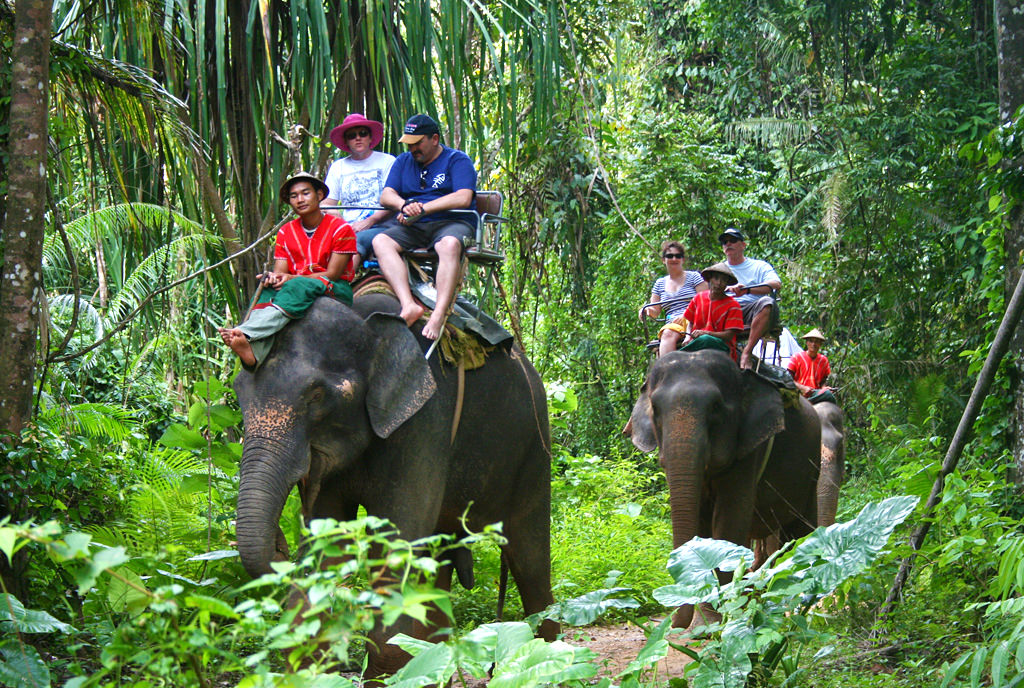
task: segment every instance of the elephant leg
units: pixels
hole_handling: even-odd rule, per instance
[[[535,517],[517,518],[508,523],[506,536],[508,543],[502,548],[510,571],[517,585],[525,613],[529,615],[542,611],[555,602],[551,593],[550,570],[550,532],[547,519],[539,516]],[[547,641],[554,641],[560,631],[559,624],[550,620],[545,620],[540,626],[539,635]]]
[[[447,633],[442,634],[437,631],[451,627],[451,621],[443,611],[432,604],[427,613],[427,625],[415,620],[410,624],[403,624],[401,620],[391,627],[377,627],[368,634],[367,653],[367,667],[364,673],[364,679],[372,685],[382,685],[381,677],[393,674],[403,667],[410,660],[410,655],[396,645],[387,643],[397,632],[404,632],[412,637],[433,642],[439,642],[447,639]],[[451,585],[452,565],[444,565],[438,569],[435,587],[449,592]]]

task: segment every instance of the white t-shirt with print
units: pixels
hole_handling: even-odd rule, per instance
[[[373,207],[378,206],[381,193],[395,157],[390,154],[374,151],[366,159],[356,160],[349,156],[335,161],[329,168],[325,182],[329,189],[328,197],[338,200],[339,205]],[[343,216],[346,221],[351,222],[370,216],[374,211],[370,209],[358,210],[345,210]]]

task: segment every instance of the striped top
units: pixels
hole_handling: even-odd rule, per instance
[[[333,254],[357,254],[355,235],[350,225],[343,219],[334,215],[326,214],[312,236],[308,236],[303,228],[301,218],[296,218],[282,227],[278,232],[274,255],[275,260],[287,260],[289,273],[297,275],[309,275],[315,272],[325,272]],[[350,283],[355,277],[355,261],[351,259],[339,279]]]
[[[657,296],[666,314],[667,320],[671,321],[678,317],[682,316],[688,305],[695,295],[697,287],[704,282],[699,272],[687,270],[684,274],[684,284],[675,292],[670,293],[666,291],[668,279],[668,275],[657,278],[652,288],[652,297]]]

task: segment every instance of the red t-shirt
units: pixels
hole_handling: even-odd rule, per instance
[[[820,354],[813,358],[805,351],[801,351],[791,357],[788,367],[796,382],[814,389],[822,388],[826,379],[831,372],[828,360],[824,355]]]
[[[711,300],[709,290],[697,293],[688,306],[683,317],[692,324],[694,330],[706,330],[716,332],[722,332],[732,329],[742,331],[744,326],[743,322],[742,309],[734,298],[728,296],[717,300]],[[729,343],[730,355],[734,360],[738,360],[734,337]]]
[[[274,255],[275,260],[287,260],[289,273],[297,275],[308,275],[312,273],[325,271],[333,254],[357,254],[355,234],[350,225],[343,219],[335,215],[325,214],[323,219],[312,236],[308,237],[302,227],[301,218],[296,218],[285,225],[278,232]],[[355,260],[350,260],[339,279],[350,282],[355,278]]]

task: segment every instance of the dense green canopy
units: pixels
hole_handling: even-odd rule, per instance
[[[174,541],[169,557],[185,577],[206,575],[188,557],[230,547],[239,418],[228,385],[237,365],[213,330],[243,313],[270,244],[264,239],[286,210],[276,202],[279,183],[300,168],[322,174],[337,155],[327,134],[351,111],[385,122],[383,148],[397,154],[401,124],[415,111],[438,117],[445,142],[473,156],[483,186],[505,193],[504,262],[496,286],[473,274],[465,290],[498,294],[488,302],[525,348],[549,387],[556,445],[556,573],[567,586],[602,588],[611,568],[636,588],[650,590],[666,555],[664,487],[654,459],[633,449],[620,435],[648,366],[647,331],[636,315],[663,268],[656,248],[669,237],[686,245],[690,269],[722,260],[717,233],[731,225],[748,235],[747,255],[771,261],[782,277],[781,320],[796,334],[820,327],[850,429],[848,479],[839,510],[850,518],[867,502],[899,494],[926,495],[1003,312],[1008,273],[1019,261],[1024,118],[1000,121],[999,102],[1024,102],[1024,76],[1000,50],[995,23],[1006,2],[879,0],[596,0],[355,0],[168,0],[159,3],[54,1],[48,55],[46,198],[39,198],[42,290],[39,345],[25,375],[34,388],[33,424],[7,445],[8,470],[0,472],[0,513],[18,521],[57,518],[145,558]],[[916,685],[935,681],[930,671],[974,648],[1005,647],[1020,656],[1021,633],[992,607],[981,620],[970,605],[1020,597],[1024,556],[1012,453],[1022,434],[1011,422],[1018,381],[1005,365],[975,427],[962,472],[946,488],[937,526],[903,620],[887,621],[895,645],[926,648],[928,671],[885,657]],[[0,191],[6,261],[16,257],[12,206],[24,202],[12,129],[18,121],[15,31],[33,3],[0,2]],[[23,557],[4,573],[4,584],[27,605],[61,615],[63,568]],[[892,576],[891,558],[838,592],[847,635],[864,634]],[[580,552],[613,541],[625,551],[620,561]],[[985,655],[973,682],[1000,671]],[[0,306],[14,302],[10,283],[0,285]],[[622,575],[631,554],[649,559]],[[646,544],[618,540],[632,527]],[[919,624],[938,608],[943,618]]]

